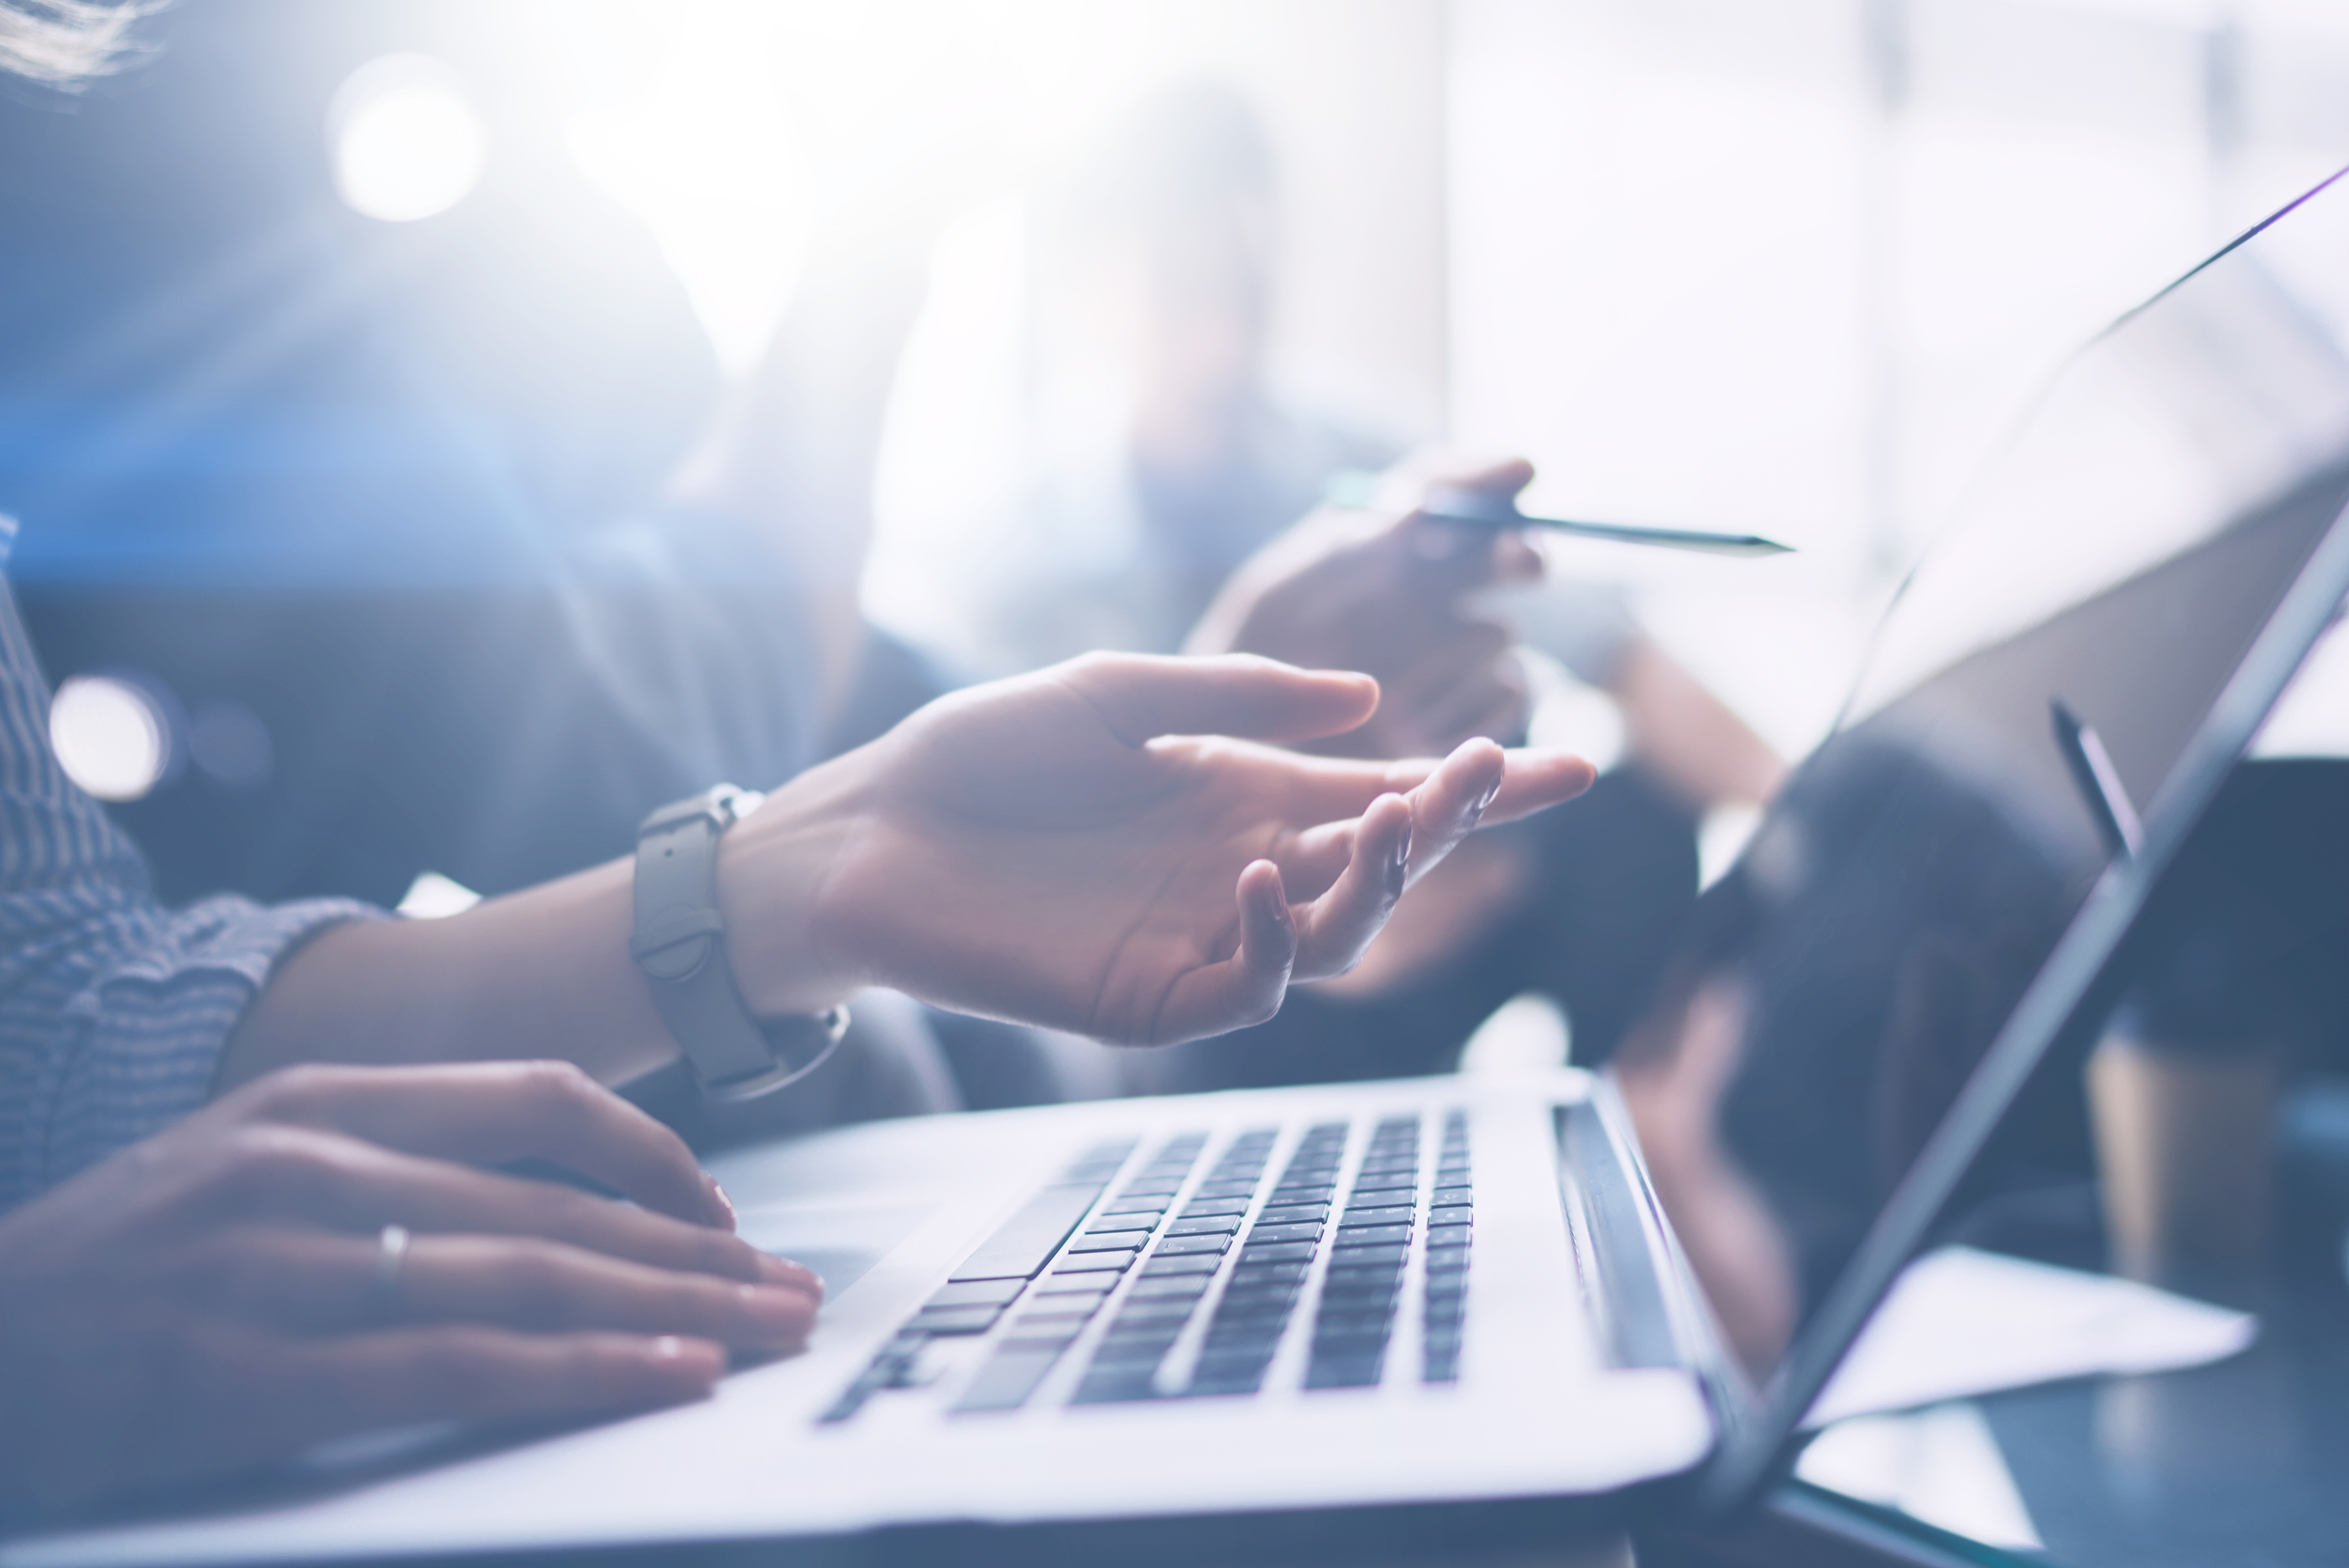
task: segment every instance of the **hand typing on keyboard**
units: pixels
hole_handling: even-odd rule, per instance
[[[567,1417],[672,1403],[705,1395],[725,1371],[729,1348],[767,1353],[798,1347],[814,1319],[822,1287],[812,1273],[737,1240],[730,1209],[676,1135],[564,1064],[496,1063],[406,1068],[311,1067],[264,1077],[0,1220],[0,1520],[71,1507],[107,1493],[228,1473],[331,1437],[410,1423]],[[582,1175],[629,1202],[482,1168],[529,1158]]]

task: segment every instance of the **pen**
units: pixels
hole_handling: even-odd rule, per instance
[[[1521,513],[1513,498],[1469,489],[1437,487],[1430,491],[1419,513],[1427,519],[1457,526],[1495,530],[1536,528],[1619,543],[1734,556],[1763,556],[1791,553],[1792,547],[1763,536],[1543,517]],[[1368,505],[1372,486],[1371,475],[1341,475],[1330,487],[1329,498],[1333,504],[1359,508]]]
[[[2087,805],[2109,857],[2134,857],[2142,848],[2143,830],[2139,817],[2095,729],[2080,719],[2059,697],[2050,701],[2050,717],[2056,742],[2084,804]]]

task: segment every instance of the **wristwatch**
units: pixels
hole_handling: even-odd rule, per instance
[[[634,872],[632,956],[648,979],[657,1008],[705,1094],[719,1100],[744,1100],[771,1092],[811,1072],[833,1053],[848,1026],[846,1008],[761,1021],[754,1017],[741,997],[728,957],[725,923],[716,898],[716,852],[722,835],[763,801],[761,794],[723,784],[701,794],[663,807],[646,818],[638,830]]]

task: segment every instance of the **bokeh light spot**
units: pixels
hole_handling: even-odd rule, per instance
[[[337,91],[329,112],[328,134],[337,190],[347,204],[364,215],[388,222],[410,222],[432,216],[457,204],[479,183],[487,158],[487,130],[460,78],[446,63],[418,53],[381,56],[355,71]]]
[[[168,721],[159,704],[134,685],[107,676],[84,676],[68,679],[57,691],[51,705],[49,728],[52,748],[67,776],[94,797],[106,801],[127,802],[145,796],[162,779],[171,755]]]
[[[189,727],[188,752],[199,770],[227,788],[247,792],[267,784],[274,768],[274,747],[265,723],[249,708],[236,702],[216,701],[198,707]]]

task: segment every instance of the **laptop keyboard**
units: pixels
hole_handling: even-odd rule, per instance
[[[1290,1334],[1305,1335],[1303,1389],[1375,1387],[1386,1376],[1399,1304],[1414,1254],[1422,1262],[1419,1378],[1438,1385],[1458,1380],[1473,1213],[1467,1117],[1457,1110],[1444,1115],[1433,1172],[1425,1169],[1418,1116],[1390,1116],[1370,1125],[1340,1207],[1337,1197],[1357,1128],[1341,1120],[1303,1127],[1268,1186],[1280,1127],[1241,1130],[1202,1168],[1211,1137],[1198,1131],[1164,1139],[1118,1184],[1139,1145],[1131,1139],[1095,1147],[1035,1195],[975,1250],[820,1418],[844,1422],[882,1390],[913,1386],[923,1350],[935,1341],[994,1334],[992,1345],[951,1408],[957,1415],[1020,1409],[1101,1320],[1067,1402],[1088,1407],[1182,1397],[1247,1396],[1261,1391]]]

